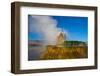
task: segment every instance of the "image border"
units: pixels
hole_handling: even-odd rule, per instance
[[[20,2],[14,2],[12,3],[11,4],[11,72],[16,74],[29,73],[33,73],[48,72],[52,72],[61,71],[65,71],[80,70],[93,69],[97,69],[97,7],[88,6],[84,6],[70,5],[53,4],[41,3],[36,3]],[[22,6],[33,7],[40,7],[44,8],[42,7],[49,8],[68,9],[72,9],[76,10],[74,9],[85,10],[93,10],[95,14],[93,15],[95,16],[94,19],[95,17],[94,22],[95,23],[94,26],[95,24],[94,31],[94,35],[95,33],[94,40],[94,45],[95,43],[94,48],[95,52],[94,55],[95,59],[94,57],[94,65],[87,66],[73,67],[67,67],[57,68],[41,69],[31,69],[31,70],[29,69],[25,70],[21,70],[20,67],[20,47],[21,49],[20,44],[20,9]]]

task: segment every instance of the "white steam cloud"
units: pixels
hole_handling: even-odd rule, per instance
[[[31,32],[32,31],[35,31],[38,32],[44,36],[44,40],[46,44],[53,44],[51,45],[56,44],[56,39],[59,32],[61,32],[61,29],[57,27],[57,21],[51,17],[49,16],[32,16],[32,19],[33,21],[30,27]],[[34,27],[34,30],[33,29]]]

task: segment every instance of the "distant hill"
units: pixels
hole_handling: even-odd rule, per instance
[[[43,45],[43,41],[41,40],[29,40],[28,43],[29,46],[42,46]]]
[[[68,45],[68,47],[71,46],[87,46],[87,43],[82,41],[64,41],[64,44],[63,45],[67,47]]]

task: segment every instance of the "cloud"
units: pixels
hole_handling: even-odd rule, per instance
[[[53,44],[51,45],[55,44],[54,45],[56,44],[56,40],[57,36],[59,33],[60,31],[61,33],[61,28],[58,28],[57,25],[57,20],[52,18],[53,17],[47,16],[32,16],[32,23],[30,27],[31,33],[33,31],[35,31],[43,35],[44,36],[44,40],[46,44]],[[34,27],[34,30],[33,29]]]

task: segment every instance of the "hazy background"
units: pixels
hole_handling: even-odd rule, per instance
[[[65,33],[66,37],[66,41],[67,40],[84,41],[85,42],[89,39],[87,38],[88,36],[88,18],[86,17],[77,17],[71,16],[73,17],[69,16],[39,16],[29,15],[28,18],[28,24],[29,28],[28,35],[29,40],[44,40],[46,44],[52,44],[52,45],[56,43],[57,36],[61,31]]]

